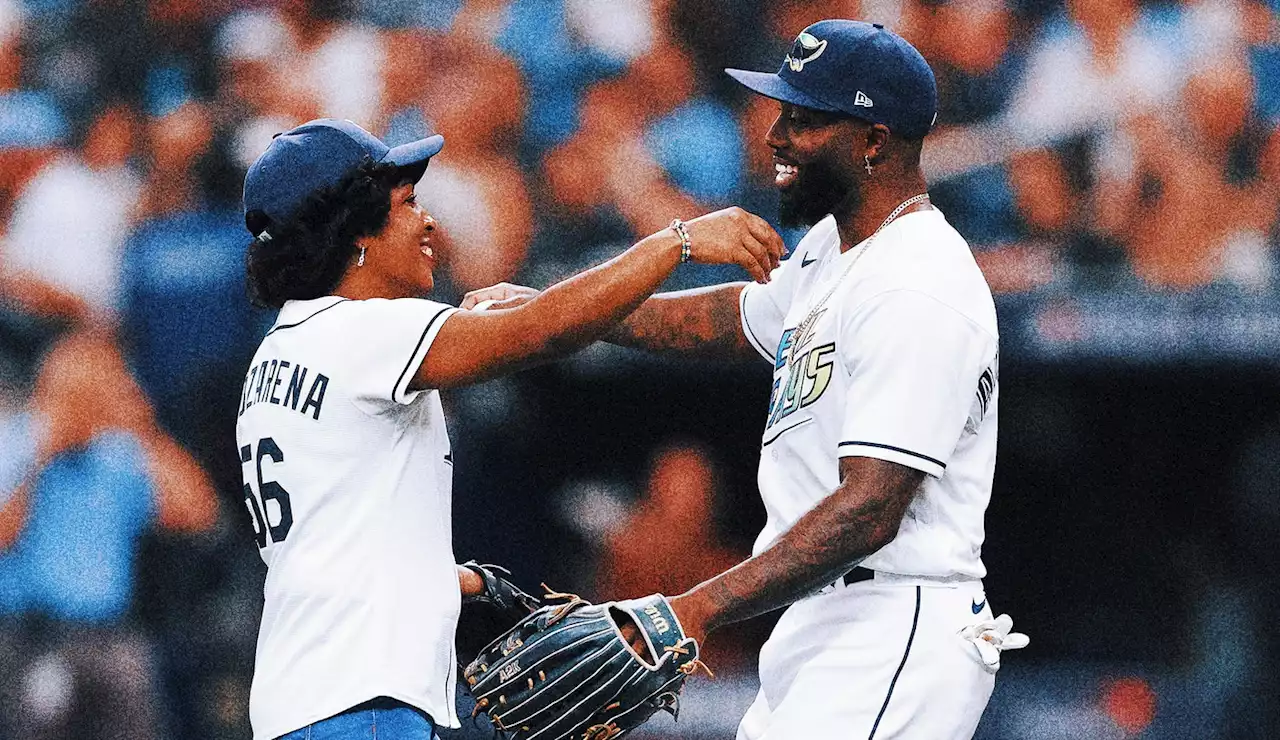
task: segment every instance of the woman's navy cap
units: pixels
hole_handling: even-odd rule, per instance
[[[255,161],[246,174],[243,197],[246,212],[261,210],[276,224],[287,220],[313,192],[337,184],[353,168],[366,160],[396,165],[405,171],[406,179],[416,183],[425,171],[429,159],[443,148],[444,138],[437,135],[392,148],[352,121],[337,119],[317,119],[275,136],[266,151]]]
[[[911,139],[922,137],[929,132],[936,117],[937,103],[936,79],[927,62],[909,42],[878,24],[846,20],[824,20],[809,26],[797,37],[777,74],[731,69],[725,71],[748,88],[764,96],[796,105],[827,112],[844,114],[887,126],[892,134]]]

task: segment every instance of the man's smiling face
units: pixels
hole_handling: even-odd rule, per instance
[[[851,197],[856,197],[856,169],[860,164],[853,161],[854,145],[859,133],[867,124],[849,117],[819,111],[783,102],[779,115],[767,134],[766,142],[774,151],[775,183],[779,190],[781,203],[780,218],[787,226],[812,225],[834,211],[837,206]]]

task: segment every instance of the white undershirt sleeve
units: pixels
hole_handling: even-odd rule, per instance
[[[838,455],[874,457],[911,467],[940,478],[965,428],[983,372],[993,364],[998,347],[998,339],[954,309],[927,294],[910,290],[895,290],[875,296],[841,317],[839,357],[849,377]]]

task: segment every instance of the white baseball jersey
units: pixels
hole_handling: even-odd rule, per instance
[[[998,381],[998,339],[995,310],[990,291],[965,242],[937,209],[901,215],[880,232],[859,259],[866,242],[842,253],[835,220],[829,216],[811,229],[767,284],[749,284],[740,295],[744,331],[758,351],[776,365],[758,479],[768,519],[754,549],[762,552],[840,484],[839,457],[872,456],[926,472],[924,487],[909,505],[895,539],[864,561],[863,566],[880,572],[940,577],[984,577],[980,554],[996,456]],[[796,336],[796,329],[834,285],[835,289],[804,336]]]
[[[438,391],[409,391],[407,387],[442,325],[456,309],[432,301],[413,299],[355,301],[333,297],[288,302],[257,351],[245,381],[236,431],[245,481],[245,501],[268,572],[249,711],[255,740],[269,740],[383,695],[425,710],[438,725],[458,726],[454,708],[455,665],[454,638],[461,600],[451,540],[452,455]]]

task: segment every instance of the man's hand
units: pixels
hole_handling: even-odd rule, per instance
[[[538,295],[540,291],[532,288],[504,282],[492,286],[468,292],[464,297],[459,307],[465,310],[476,309],[480,310],[513,308],[527,302]],[[479,307],[479,303],[492,302],[485,306]]]
[[[667,600],[676,616],[685,635],[695,639],[698,645],[704,644],[708,630],[706,620],[701,614],[700,607],[697,603],[698,596],[687,593]],[[633,620],[624,619],[619,621],[620,632],[625,640],[642,656],[647,656],[648,650],[641,635],[640,629]]]
[[[706,264],[739,264],[759,283],[768,282],[770,273],[779,266],[785,247],[781,237],[766,221],[738,207],[730,207],[687,221],[686,226],[690,239],[690,256],[693,261]]]

